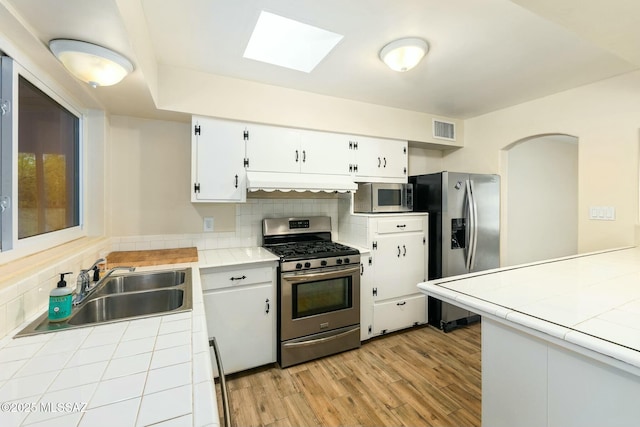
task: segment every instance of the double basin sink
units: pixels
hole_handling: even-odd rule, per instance
[[[74,307],[70,318],[62,322],[49,322],[47,311],[41,316],[16,335],[16,337],[87,326],[159,315],[192,310],[192,292],[191,269],[178,270],[158,271],[111,276],[103,282],[78,306]]]

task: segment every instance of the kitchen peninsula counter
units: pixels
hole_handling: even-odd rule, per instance
[[[609,426],[635,425],[640,417],[640,406],[636,403],[640,390],[640,248],[625,248],[524,265],[497,269],[422,283],[417,286],[424,293],[482,315],[483,425],[500,426],[516,425]]]

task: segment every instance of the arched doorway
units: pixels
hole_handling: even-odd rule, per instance
[[[568,135],[554,134],[537,136],[517,141],[506,148],[507,169],[506,206],[506,255],[504,259],[504,265],[514,265],[576,254],[578,239],[578,138]]]

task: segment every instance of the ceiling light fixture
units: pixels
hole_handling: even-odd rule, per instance
[[[54,39],[49,42],[49,48],[65,67],[70,72],[76,77],[93,87],[114,85],[121,81],[125,76],[132,72],[134,68],[132,63],[128,59],[117,53],[107,48],[90,43],[76,40],[62,39]]]
[[[415,67],[422,59],[428,51],[428,44],[424,40],[417,38],[402,38],[394,41],[383,47],[379,54],[381,60],[394,71],[405,72]]]

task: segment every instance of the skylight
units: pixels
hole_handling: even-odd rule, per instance
[[[324,57],[339,43],[344,36],[270,13],[262,11],[253,32],[243,56],[247,58],[309,73],[313,70]]]

